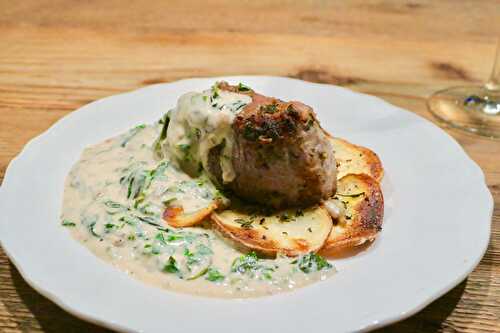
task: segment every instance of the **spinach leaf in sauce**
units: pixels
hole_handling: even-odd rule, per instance
[[[93,222],[88,225],[88,228],[91,234],[96,237],[101,238],[101,235],[95,232],[97,231],[94,230],[95,224],[96,226],[96,221]]]
[[[133,128],[129,131],[127,136],[123,139],[120,145],[122,148],[126,147],[126,146],[130,140],[132,140],[140,131],[146,127],[146,125],[142,124]]]
[[[257,254],[253,251],[245,255],[243,255],[235,259],[232,264],[231,269],[232,272],[238,272],[243,274],[253,270],[256,270],[258,267],[258,260]]]
[[[159,124],[162,125],[162,128],[159,136],[154,143],[153,147],[153,151],[154,151],[156,157],[160,159],[164,158],[165,156],[162,149],[162,144],[165,140],[167,136],[167,132],[170,121],[170,111],[169,111],[160,119]]]
[[[275,270],[275,267],[271,267],[267,265],[261,260],[258,257],[256,253],[254,251],[242,256],[235,259],[231,267],[231,273],[238,273],[247,276],[251,278],[257,278],[265,280],[272,280],[272,274]]]
[[[103,202],[106,207],[106,212],[111,215],[118,214],[116,213],[128,211],[130,209],[120,203],[111,200],[107,200]]]
[[[298,267],[301,271],[305,273],[309,273],[329,269],[333,268],[329,262],[319,255],[315,254],[316,253],[311,252],[292,262],[292,265],[296,263]]]
[[[238,92],[247,92],[252,90],[251,88],[247,86],[240,82],[238,85]]]
[[[69,227],[73,227],[77,225],[73,222],[69,220],[65,219],[64,219],[61,224],[63,226]]]
[[[179,268],[178,267],[177,262],[174,257],[170,256],[167,262],[164,266],[163,268],[163,272],[170,273],[177,273],[179,272]]]
[[[167,168],[169,164],[167,161],[161,161],[155,168],[151,170],[144,169],[139,165],[132,165],[122,170],[126,172],[131,171],[125,175],[120,178],[120,184],[127,186],[127,199],[136,199],[134,204],[135,208],[146,199],[146,192],[150,187],[153,181],[159,177],[163,177]]]
[[[226,277],[217,270],[217,269],[210,267],[207,272],[205,278],[207,280],[213,282],[219,282],[224,280],[225,278]]]

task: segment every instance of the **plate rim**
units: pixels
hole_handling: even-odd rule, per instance
[[[415,113],[391,104],[379,97],[351,90],[347,88],[329,84],[312,82],[287,77],[260,75],[235,75],[233,76],[203,77],[196,77],[151,85],[101,98],[84,105],[60,118],[47,129],[27,142],[20,151],[8,164],[0,190],[0,199],[7,194],[8,188],[5,184],[12,178],[15,168],[35,145],[40,144],[48,137],[50,132],[60,126],[64,126],[66,122],[77,114],[83,114],[87,108],[91,108],[102,101],[126,95],[137,94],[158,86],[168,87],[169,85],[199,81],[236,80],[256,79],[294,81],[307,85],[332,87],[336,89],[343,90],[351,94],[365,99],[369,98],[377,102],[410,115],[415,119],[433,127],[460,148],[462,155],[466,158],[468,163],[479,171],[482,183],[476,185],[481,186],[481,191],[488,200],[489,211],[488,236],[482,246],[480,253],[467,267],[461,275],[457,276],[451,281],[436,292],[428,295],[424,300],[413,306],[379,320],[359,326],[355,330],[366,331],[382,327],[407,318],[418,312],[453,288],[466,278],[478,265],[487,250],[491,237],[491,228],[494,205],[493,197],[487,186],[484,173],[477,163],[468,155],[460,144],[449,134],[437,125]],[[0,234],[0,245],[25,281],[40,294],[56,304],[64,310],[73,315],[86,321],[115,330],[130,332],[134,330],[119,323],[99,318],[95,315],[89,314],[64,300],[64,296],[55,295],[41,285],[32,277],[27,274],[23,268],[24,263],[18,261],[15,254],[5,247]]]

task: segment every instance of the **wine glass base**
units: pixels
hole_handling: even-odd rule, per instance
[[[455,128],[486,137],[500,139],[500,90],[490,90],[483,86],[465,86],[450,88],[436,92],[428,99],[427,104],[429,110],[438,120]]]

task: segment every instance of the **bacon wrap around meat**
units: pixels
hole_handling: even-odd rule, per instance
[[[232,153],[232,164],[236,175],[233,181],[222,186],[230,189],[238,196],[246,200],[277,208],[292,206],[307,206],[331,197],[336,192],[336,163],[332,147],[324,131],[320,126],[311,107],[297,101],[285,102],[275,98],[263,96],[245,87],[229,85],[225,82],[219,82],[218,89],[247,94],[253,99],[237,116],[232,126],[234,133],[235,141]],[[221,149],[216,147],[209,154],[210,173],[221,183],[221,171],[218,161]]]

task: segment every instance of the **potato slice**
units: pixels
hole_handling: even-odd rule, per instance
[[[212,202],[205,207],[194,212],[188,213],[184,213],[182,207],[172,206],[166,208],[163,214],[163,219],[170,225],[174,227],[190,227],[199,224],[211,214],[218,206],[217,202]]]
[[[384,204],[383,195],[377,181],[365,174],[348,174],[338,181],[337,194],[329,201],[339,207],[340,214],[338,218],[334,221],[332,230],[322,249],[329,251],[348,248],[360,245],[368,241],[373,241],[382,227]]]
[[[332,227],[331,217],[324,208],[317,206],[302,210],[294,209],[285,210],[271,214],[255,213],[248,207],[233,208],[220,212],[214,212],[211,216],[217,228],[225,235],[249,248],[269,254],[281,253],[292,256],[319,250],[323,245],[329,234]]]
[[[367,148],[353,144],[343,139],[329,136],[330,141],[333,147],[337,164],[337,178],[339,179],[348,174],[367,174],[377,181],[381,181],[383,174],[383,169],[382,164],[377,154]]]

